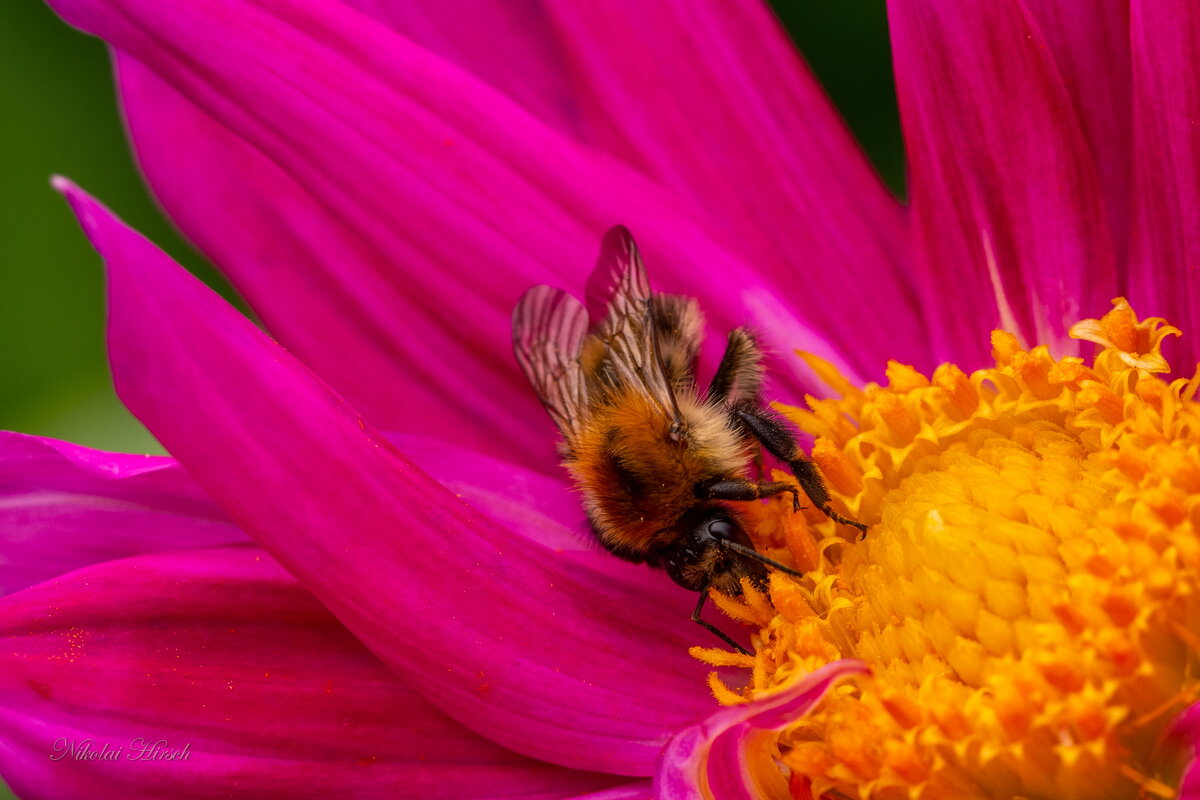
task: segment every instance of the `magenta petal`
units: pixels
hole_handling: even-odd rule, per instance
[[[837,338],[854,342],[851,354],[856,367],[875,375],[889,356],[911,363],[931,362],[922,310],[911,283],[909,231],[901,207],[883,186],[766,3],[698,3],[687,0],[665,0],[582,3],[571,0],[548,0],[546,5],[562,37],[571,71],[583,77],[583,104],[610,126],[602,140],[611,150],[704,208],[714,230],[759,266],[766,284],[776,291],[796,292],[800,280],[811,303],[803,309],[807,320]],[[888,308],[887,325],[860,325],[861,309]]]
[[[1169,736],[1173,744],[1180,746],[1186,754],[1186,765],[1180,782],[1178,800],[1200,800],[1200,704],[1193,704],[1178,716],[1173,723],[1169,732]]]
[[[63,186],[89,237],[110,265],[110,356],[117,388],[124,401],[235,520],[298,578],[379,657],[423,687],[430,699],[469,727],[515,750],[569,766],[638,775],[650,774],[657,752],[671,732],[701,715],[709,703],[701,666],[686,654],[697,633],[687,618],[689,596],[680,590],[676,606],[649,602],[636,582],[616,582],[574,554],[558,552],[505,531],[469,508],[401,456],[332,392],[253,325],[80,190]]]
[[[1200,358],[1200,188],[1200,56],[1200,12],[1195,3],[1184,0],[1151,0],[1132,3],[1132,34],[1135,108],[1136,176],[1136,210],[1129,283],[1130,300],[1141,315],[1162,315],[1187,334],[1166,351],[1172,364],[1187,376]]]
[[[653,794],[652,782],[648,780],[631,782],[609,789],[569,798],[569,800],[657,800]]]
[[[422,2],[390,2],[386,0],[342,0],[392,28],[422,47],[467,70],[538,117],[566,134],[589,141],[594,141],[593,122],[587,119],[589,109],[579,101],[578,76],[569,71],[560,37],[540,0],[472,0],[466,8],[460,3]]]
[[[753,770],[746,758],[765,758],[761,748],[749,747],[765,732],[777,731],[808,713],[834,683],[848,676],[868,672],[867,666],[860,661],[843,660],[825,666],[803,677],[791,687],[747,704],[724,709],[713,714],[708,719],[677,734],[664,750],[654,784],[656,800],[699,800],[704,797],[722,800],[748,800],[787,793],[782,774],[778,775],[781,787],[760,786],[755,775],[771,774],[758,763]]]
[[[222,545],[249,541],[170,458],[101,452],[55,440],[0,431],[0,594],[8,594],[89,564],[142,553]]]
[[[390,428],[418,430],[503,455],[545,428],[537,402],[514,370],[498,370],[512,358],[498,346],[482,360],[476,351],[483,342],[464,335],[459,320],[491,321],[499,328],[519,293],[515,285],[509,292],[471,293],[438,267],[400,255],[404,248],[372,245],[351,222],[330,211],[270,159],[203,112],[130,56],[116,55],[127,120],[143,170],[173,218],[232,279],[274,334],[373,419]],[[546,449],[540,466],[552,469],[552,450]]]
[[[577,494],[566,482],[565,470],[562,478],[553,478],[515,463],[486,456],[436,440],[413,435],[388,434],[388,439],[420,468],[443,485],[464,503],[505,528],[511,536],[528,539],[553,550],[554,558],[560,569],[602,582],[608,590],[617,589],[626,596],[635,597],[637,608],[675,608],[682,616],[695,603],[695,596],[679,588],[661,572],[615,558],[604,550],[590,529]],[[743,631],[734,629],[734,639],[744,640]]]
[[[479,454],[440,441],[413,435],[388,434],[388,439],[425,472],[438,481],[464,503],[505,528],[511,536],[529,539],[554,551],[554,558],[562,570],[587,576],[636,599],[638,608],[677,608],[682,615],[695,601],[695,595],[686,592],[664,577],[664,573],[621,560],[604,551],[589,527],[578,497],[563,478],[554,478],[516,463]],[[734,630],[735,638],[745,639]]]
[[[565,470],[556,478],[514,462],[484,455],[438,440],[410,434],[388,436],[398,449],[467,504],[477,509],[515,534],[528,537],[548,547],[561,550],[594,551],[599,547],[590,531],[577,493],[570,488]]]
[[[1119,271],[1125,262],[1130,231],[1133,148],[1131,65],[1128,0],[1023,0],[1049,46],[1064,85],[1071,97],[1098,170]]]
[[[22,798],[209,798],[233,796],[263,798],[478,798],[483,785],[491,796],[562,798],[612,785],[613,777],[562,769],[521,757],[469,732],[440,713],[407,682],[397,679],[285,571],[254,547],[148,555],[94,566],[0,600],[0,771]],[[138,738],[188,755],[176,760],[132,760]],[[78,758],[88,740],[93,751],[124,749],[116,761]]]
[[[916,0],[890,0],[889,7],[900,106],[910,160],[912,207],[934,294],[927,298],[942,356],[970,364],[988,363],[989,330],[999,327],[1013,328],[1028,343],[1047,342],[1059,353],[1075,352],[1077,344],[1066,339],[1067,328],[1081,317],[1103,312],[1116,289],[1113,255],[1094,163],[1068,95],[1041,35],[1020,4],[1002,0],[967,3],[929,3]]]
[[[559,130],[621,158],[704,209],[708,224],[737,253],[750,256],[774,291],[792,291],[802,276],[806,297],[821,298],[805,307],[811,325],[856,345],[850,354],[858,370],[875,375],[889,356],[911,363],[929,363],[930,351],[921,312],[910,283],[909,236],[901,208],[885,190],[765,3],[624,2],[472,2],[468,14],[456,3],[385,3],[375,0],[349,1],[410,39],[471,72]],[[888,325],[858,326],[861,308],[888,308]]]
[[[610,157],[568,139],[467,74],[354,10],[338,4],[272,3],[268,9],[248,3],[56,0],[64,17],[110,40],[120,55],[127,116],[143,168],[169,212],[234,281],[279,339],[383,426],[394,430],[418,429],[500,454],[545,431],[536,404],[515,370],[508,349],[509,314],[521,292],[536,283],[582,286],[604,229],[622,221],[636,231],[659,288],[698,295],[718,332],[752,318],[743,294],[762,280],[753,261],[724,247],[702,211]],[[810,325],[824,335],[806,337],[804,328],[761,331],[775,353],[790,353],[799,346],[833,359],[851,338]],[[815,303],[796,283],[772,287],[799,316]],[[878,364],[878,353],[861,357]]]

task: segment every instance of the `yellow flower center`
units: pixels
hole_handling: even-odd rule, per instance
[[[815,711],[783,730],[777,742],[795,797],[904,798],[1099,798],[1172,796],[1189,755],[1164,735],[1179,712],[1200,699],[1200,525],[1200,376],[1168,383],[1155,375],[1169,370],[1159,351],[1163,337],[1180,333],[1157,318],[1139,322],[1123,298],[1103,319],[1078,323],[1070,333],[1101,346],[1091,367],[1079,358],[1053,359],[1044,346],[1025,351],[1010,333],[993,333],[994,367],[968,374],[944,364],[930,378],[903,364],[889,364],[887,386],[855,387],[811,355],[805,360],[841,397],[807,400],[808,408],[779,409],[815,438],[814,456],[844,512],[871,526],[864,541],[813,512],[793,516],[782,502],[762,503],[752,512],[759,549],[807,572],[803,580],[773,574],[770,601],[750,589],[743,600],[713,597],[727,613],[758,628],[753,657],[697,647],[693,654],[714,665],[748,667],[746,686],[735,691],[713,674],[709,682],[721,702],[743,703],[839,658],[862,659],[872,674],[832,689]]]

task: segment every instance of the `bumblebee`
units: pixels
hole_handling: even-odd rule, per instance
[[[740,651],[741,646],[699,616],[710,588],[732,597],[742,594],[742,578],[764,587],[768,567],[798,574],[756,551],[741,521],[736,504],[791,492],[794,511],[802,508],[796,483],[752,480],[750,467],[761,448],[788,465],[811,503],[833,520],[866,531],[866,526],[835,513],[817,467],[802,453],[790,428],[762,402],[763,354],[752,332],[742,326],[730,332],[722,360],[704,392],[697,388],[696,363],[705,327],[702,314],[694,298],[651,292],[640,254],[628,230],[619,225],[608,232],[587,290],[588,303],[603,315],[593,326],[584,304],[567,292],[544,285],[528,289],[513,311],[514,356],[562,435],[560,455],[583,499],[584,511],[599,542],[619,558],[662,568],[678,585],[701,594],[691,618]]]

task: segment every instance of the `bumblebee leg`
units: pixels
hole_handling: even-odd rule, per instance
[[[692,621],[702,626],[722,640],[728,645],[740,653],[746,655],[751,655],[748,651],[726,634],[721,631],[711,624],[701,619],[700,615],[705,602],[708,596],[708,588],[701,589],[698,602],[691,616]]]
[[[787,491],[793,494],[793,510],[798,512],[801,508],[798,489],[788,482],[757,482],[742,478],[729,478],[703,483],[696,485],[696,496],[700,499],[711,499],[735,501],[748,501],[771,497]]]
[[[706,399],[720,401],[731,405],[751,401],[757,398],[761,389],[763,374],[761,365],[762,352],[750,331],[745,328],[736,328],[729,333],[726,349],[715,374],[706,392]]]
[[[834,521],[854,527],[865,534],[868,526],[844,517],[831,509],[829,505],[829,495],[817,468],[800,450],[792,433],[778,417],[765,409],[739,406],[732,410],[733,418],[758,440],[766,450],[776,457],[788,463],[798,482],[814,505]]]

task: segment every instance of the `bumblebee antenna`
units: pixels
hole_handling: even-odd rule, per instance
[[[745,655],[752,654],[726,634],[711,624],[701,619],[700,615],[708,596],[709,587],[705,585],[700,591],[700,596],[691,617],[692,621],[702,626],[719,638],[736,651]],[[716,538],[723,545],[733,551],[766,564],[786,574],[796,577],[803,577],[803,573],[796,571],[761,553],[751,548],[723,538]]]
[[[770,566],[781,572],[797,578],[803,577],[803,573],[790,568],[750,547],[722,538],[718,538],[722,545],[744,556],[757,560]]]
[[[705,602],[708,597],[708,588],[706,585],[700,592],[699,599],[691,617],[692,621],[702,626],[715,635],[736,651],[744,655],[750,655],[750,652],[739,644],[729,636],[711,624],[701,619],[700,615]]]

